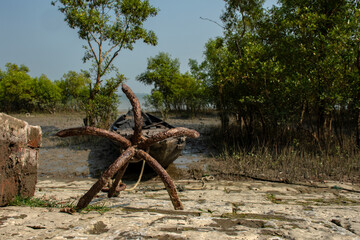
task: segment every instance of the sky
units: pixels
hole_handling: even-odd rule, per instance
[[[69,71],[89,70],[90,65],[82,62],[84,51],[82,47],[86,42],[78,38],[77,31],[68,27],[63,15],[56,7],[51,5],[51,0],[0,0],[0,69],[5,70],[5,63],[25,64],[30,70],[29,74],[33,77],[39,77],[42,73],[52,80],[58,80]],[[155,56],[160,52],[168,52],[172,58],[179,58],[181,65],[181,73],[188,71],[188,59],[195,59],[201,63],[203,59],[204,46],[209,39],[222,35],[222,28],[210,21],[203,20],[199,17],[211,19],[220,23],[219,18],[224,9],[224,0],[149,0],[150,4],[159,9],[158,15],[147,20],[144,25],[148,29],[154,31],[158,38],[158,46],[146,45],[140,41],[135,44],[133,50],[122,50],[113,63],[127,79],[126,83],[137,93],[150,93],[151,87],[136,81],[136,76],[144,72],[147,66],[147,59]],[[271,6],[276,0],[266,0],[265,7]]]

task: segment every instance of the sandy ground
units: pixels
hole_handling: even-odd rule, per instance
[[[319,183],[298,185],[253,181],[195,180],[187,179],[180,174],[191,164],[188,160],[203,162],[209,149],[204,149],[204,145],[189,141],[188,148],[170,173],[175,179],[185,211],[174,211],[163,184],[156,179],[142,182],[136,191],[122,193],[119,197],[108,199],[105,193],[100,193],[91,204],[99,204],[112,208],[108,212],[101,214],[96,212],[68,214],[60,212],[58,208],[5,207],[0,209],[0,239],[209,239],[360,239],[360,186],[336,182]],[[105,155],[104,146],[97,144],[97,149],[80,146],[72,147],[52,135],[62,128],[82,126],[81,115],[62,115],[38,115],[27,117],[20,115],[15,116],[25,120],[34,125],[40,125],[43,130],[43,146],[40,152],[39,171],[39,179],[35,196],[50,199],[63,203],[75,203],[91,186],[97,180],[89,177],[97,171],[105,160],[99,161]],[[176,126],[185,126],[194,128],[205,134],[209,126],[216,125],[217,121],[210,118],[202,118],[197,120],[169,119],[170,123]]]

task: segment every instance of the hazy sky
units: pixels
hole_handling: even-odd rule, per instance
[[[31,77],[37,77],[44,74],[53,81],[59,79],[70,70],[78,71],[82,69],[87,70],[89,65],[83,64],[82,59],[84,52],[82,46],[86,43],[79,39],[76,30],[70,29],[64,20],[64,16],[52,5],[50,0],[0,0],[0,69],[4,70],[7,62],[25,65],[29,67]],[[188,70],[188,58],[196,59],[200,62],[203,58],[204,45],[211,38],[222,35],[222,29],[215,24],[208,21],[201,20],[200,17],[207,18],[220,22],[219,18],[224,8],[224,2],[220,0],[150,0],[151,4],[160,10],[157,16],[148,20],[145,24],[146,28],[154,31],[158,37],[158,45],[154,47],[138,42],[135,46],[133,51],[126,50],[121,52],[114,63],[124,75],[128,78],[127,83],[135,92],[150,93],[151,87],[135,81],[136,76],[145,71],[147,66],[147,58],[155,56],[160,52],[169,52],[173,58],[179,58],[181,63],[181,69],[183,73]],[[267,0],[265,6],[271,6],[276,0]]]

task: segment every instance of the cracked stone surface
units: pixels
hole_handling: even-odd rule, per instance
[[[96,212],[68,214],[62,212],[57,208],[3,207],[0,212],[0,239],[160,239],[343,239],[360,239],[360,186],[333,182],[316,185],[319,187],[252,181],[241,182],[225,181],[208,181],[202,190],[202,182],[191,180],[175,181],[185,208],[182,212],[173,210],[169,197],[162,182],[157,180],[143,182],[135,192],[125,192],[118,198],[107,198],[106,193],[101,193],[90,203],[110,207],[111,210],[102,214]],[[79,198],[96,180],[80,180],[82,181],[42,179],[38,182],[35,197],[52,199],[60,203],[67,203],[72,202]]]

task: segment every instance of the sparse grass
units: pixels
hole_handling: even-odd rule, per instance
[[[282,199],[278,198],[273,194],[267,194],[266,197],[268,200],[275,204],[278,204],[283,203]]]
[[[208,164],[209,171],[213,173],[233,175],[236,176],[245,176],[263,179],[290,182],[309,180],[318,181],[329,180],[355,182],[360,182],[360,152],[351,136],[343,136],[344,146],[341,148],[337,146],[335,142],[327,143],[326,150],[320,150],[316,144],[306,135],[302,136],[302,131],[287,134],[289,135],[284,134],[283,139],[275,136],[272,141],[260,141],[261,135],[258,136],[256,142],[254,139],[251,144],[241,138],[246,138],[235,128],[224,135],[218,129],[214,129],[213,134],[210,139],[211,142],[216,142],[219,152],[216,163]],[[226,139],[220,143],[219,139]]]
[[[312,203],[312,205],[318,205],[322,206],[331,205],[342,205],[340,206],[348,205],[360,205],[360,202],[352,199],[350,199],[340,195],[335,198],[328,198],[310,199],[306,199],[304,200],[308,203]]]
[[[44,198],[40,198],[32,197],[33,198],[17,196],[9,203],[9,206],[33,207],[50,208],[57,208],[61,209],[63,208],[76,209],[74,203],[60,203],[54,200]],[[112,209],[108,207],[103,204],[92,204],[94,205],[90,205],[85,208],[80,210],[79,212],[82,213],[88,213],[94,211],[95,211],[101,214],[111,210]]]
[[[347,156],[342,154],[336,155],[317,155],[305,152],[296,151],[290,147],[277,154],[271,153],[269,149],[265,148],[261,150],[246,152],[244,151],[230,154],[228,153],[224,153],[219,158],[231,163],[230,166],[232,166],[234,171],[246,176],[261,178],[272,180],[278,180],[286,182],[290,182],[308,180],[321,181],[326,180],[330,180],[358,182],[360,174],[359,166],[360,153],[355,153],[351,156]]]
[[[248,219],[267,220],[274,220],[290,222],[302,221],[304,220],[299,219],[295,219],[287,218],[286,216],[273,214],[266,214],[248,213],[224,213],[220,216],[223,218],[240,219]]]
[[[86,213],[90,212],[95,211],[101,214],[102,214],[111,210],[111,208],[106,206],[104,205],[106,204],[95,204],[93,205],[89,205],[85,208],[80,211],[82,213]]]
[[[55,201],[42,198],[37,198],[33,197],[33,198],[17,196],[8,204],[11,206],[18,206],[35,207],[39,207],[58,208],[59,206],[59,204]]]

